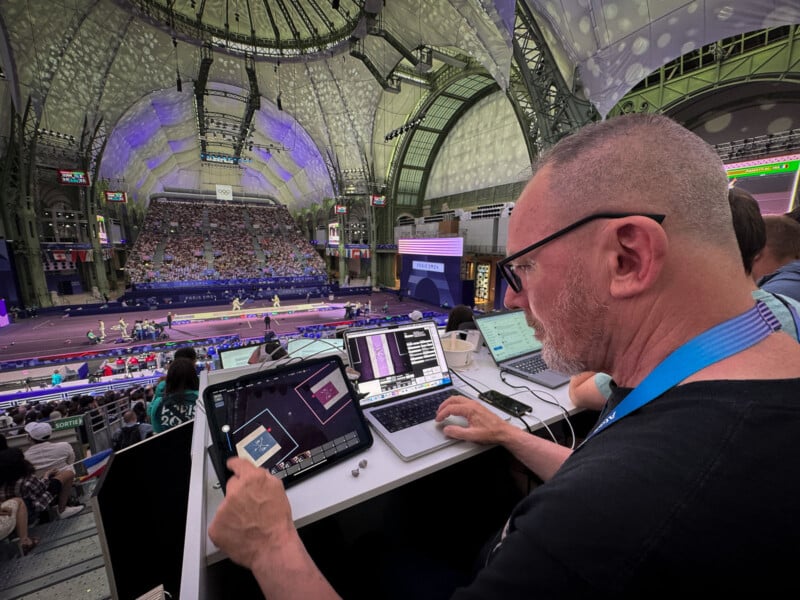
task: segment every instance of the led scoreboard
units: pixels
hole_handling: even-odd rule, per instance
[[[90,186],[89,174],[85,171],[73,170],[58,170],[58,175],[59,183],[63,185]]]

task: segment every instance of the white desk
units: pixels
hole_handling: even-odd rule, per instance
[[[455,444],[408,462],[402,461],[378,435],[374,435],[374,442],[371,448],[292,486],[287,492],[296,526],[300,528],[483,452],[489,447],[466,442]],[[205,568],[226,557],[207,536],[207,528],[223,498],[214,469],[206,450],[211,442],[204,411],[198,410],[195,416],[192,456],[192,467],[181,590],[181,598],[205,598]],[[492,388],[532,406],[533,412],[525,418],[532,430],[542,428],[542,421],[549,424],[564,419],[564,409],[572,415],[578,411],[569,400],[566,386],[550,390],[510,375],[506,378],[515,384],[526,385],[536,391],[551,394],[563,409],[540,401],[527,391],[509,387],[500,380],[499,372],[485,348],[476,353],[472,364],[458,372],[480,390]],[[359,477],[353,477],[351,472],[363,458],[369,462],[367,468],[361,469]],[[475,391],[463,384],[456,375],[454,381],[469,397],[476,397]],[[201,379],[201,394],[207,382],[205,373]],[[511,419],[522,429],[525,425],[518,419]]]

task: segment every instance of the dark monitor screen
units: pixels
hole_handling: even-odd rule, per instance
[[[163,584],[165,590],[174,598],[179,596],[190,479],[191,455],[191,443],[194,421],[188,421],[113,454],[109,463],[94,490],[92,501],[112,596],[121,600],[134,600]]]

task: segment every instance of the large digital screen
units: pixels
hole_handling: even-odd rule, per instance
[[[65,185],[90,186],[89,174],[85,171],[79,170],[58,170],[59,183]]]
[[[461,266],[461,258],[463,254],[463,238],[457,237],[447,238],[418,238],[398,240],[398,252],[402,256],[401,289],[411,297],[439,306],[454,306],[462,303]]]
[[[347,214],[347,206],[343,205],[336,205],[335,208],[335,213],[338,214]]]
[[[778,157],[774,157],[724,165],[730,185],[746,190],[757,200],[762,214],[782,214],[789,211],[798,192],[798,185],[800,181],[800,155],[795,154]]]
[[[372,195],[371,198],[371,205],[373,206],[377,206],[381,207],[386,205],[386,197],[382,195]]]
[[[459,237],[452,237],[448,238],[422,238],[402,239],[398,240],[398,254],[413,254],[435,256],[455,256],[459,257],[463,256],[463,238]]]
[[[127,193],[123,191],[105,191],[105,198],[107,202],[112,202],[127,203]]]

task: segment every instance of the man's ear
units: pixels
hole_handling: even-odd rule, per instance
[[[629,298],[645,292],[657,281],[663,267],[668,247],[668,239],[662,227],[650,218],[644,217],[631,217],[621,221],[612,221],[606,229],[607,239],[608,266],[610,275],[609,292],[614,298]]]

